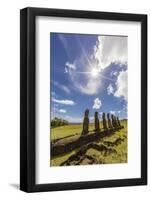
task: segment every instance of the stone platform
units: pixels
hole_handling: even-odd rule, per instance
[[[112,128],[104,130],[97,132],[95,132],[95,131],[91,133],[86,135],[82,135],[77,138],[78,137],[74,138],[74,137],[63,138],[52,143],[51,141],[51,157],[54,157],[59,156],[72,151],[75,149],[82,147],[84,145],[91,143],[100,139],[104,137],[112,135],[115,132],[125,127],[121,126],[120,126],[116,128]]]

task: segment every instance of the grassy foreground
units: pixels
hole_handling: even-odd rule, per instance
[[[73,125],[68,125],[62,126],[55,128],[51,129],[50,133],[51,141],[58,139],[59,139],[71,136],[80,136],[82,131],[82,124],[75,124]],[[94,129],[94,124],[90,124],[89,127],[90,134]],[[102,127],[102,123],[100,123],[100,127]]]
[[[84,147],[87,148],[83,155],[78,156],[80,155],[78,153],[80,149],[77,149],[68,153],[64,155],[53,158],[49,161],[51,166],[70,165],[78,165],[97,164],[101,164],[122,163],[126,163],[127,161],[127,120],[122,120],[120,124],[124,126],[124,128],[117,131],[113,134],[109,136],[107,136],[95,142],[92,148],[88,147],[90,148]],[[51,136],[50,134],[51,141],[54,141],[59,139],[71,137],[78,138],[80,137],[82,130],[82,124],[78,124],[73,125],[69,125],[55,128],[51,129]],[[94,124],[90,124],[89,128],[90,134],[93,132],[94,128]],[[102,127],[102,123],[100,123],[100,127]],[[98,150],[101,146],[102,150]],[[75,159],[72,158],[77,158]]]

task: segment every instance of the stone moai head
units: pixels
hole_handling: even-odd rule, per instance
[[[88,134],[89,128],[89,111],[90,110],[86,109],[84,115],[83,125],[83,129],[82,134],[84,135]]]
[[[88,117],[89,115],[89,110],[87,108],[85,111],[85,117]]]
[[[105,113],[103,113],[102,116],[103,120],[105,117]]]
[[[98,112],[95,112],[95,118],[98,118]]]
[[[95,126],[95,130],[96,132],[99,131],[100,131],[100,127],[99,123],[98,112],[95,112],[95,116],[94,114],[95,120],[94,119],[95,123],[94,122]]]
[[[114,118],[115,127],[118,127],[117,118],[115,115]]]
[[[109,112],[107,115],[108,123],[108,128],[113,128],[110,117],[110,116]]]
[[[105,113],[102,114],[103,124],[103,128],[106,129],[107,129],[107,123]]]
[[[119,117],[117,117],[118,126],[121,126],[120,123]]]
[[[115,118],[113,114],[111,116],[112,122],[112,126],[115,127],[116,127],[115,120]]]

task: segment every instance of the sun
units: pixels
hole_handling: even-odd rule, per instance
[[[99,73],[98,69],[94,68],[91,70],[91,76],[95,78],[96,77],[97,77]]]

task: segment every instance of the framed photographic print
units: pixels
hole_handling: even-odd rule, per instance
[[[140,14],[129,14],[85,11],[38,8],[26,8],[21,10],[20,15],[20,119],[20,189],[27,192],[32,192],[62,190],[128,186],[137,185],[147,185],[147,16]]]

